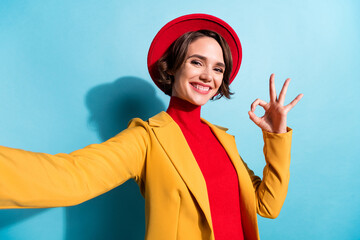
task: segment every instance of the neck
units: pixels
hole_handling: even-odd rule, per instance
[[[181,99],[177,97],[171,97],[169,105],[167,112],[178,124],[187,125],[191,122],[191,125],[197,125],[201,123],[200,116],[201,110],[201,106],[198,106],[191,103],[185,100]]]

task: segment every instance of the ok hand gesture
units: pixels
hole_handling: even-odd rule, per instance
[[[251,105],[251,111],[248,112],[251,120],[264,131],[275,133],[285,133],[287,130],[287,114],[299,101],[303,96],[303,94],[299,94],[292,102],[285,106],[284,105],[285,97],[288,86],[290,82],[290,78],[286,79],[278,98],[277,96],[275,88],[274,75],[275,74],[271,74],[269,82],[270,97],[270,101],[268,103],[260,99],[256,99]],[[261,117],[256,116],[254,112],[258,105],[264,108],[265,114]]]

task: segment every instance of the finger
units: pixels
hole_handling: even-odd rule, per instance
[[[257,125],[259,126],[261,121],[262,121],[262,119],[256,116],[254,112],[250,111],[247,113],[249,114],[249,118]]]
[[[251,105],[251,111],[254,112],[256,108],[256,106],[261,105],[259,106],[263,107],[266,111],[268,107],[267,106],[267,102],[264,101],[260,99],[256,99]]]
[[[299,94],[293,101],[286,106],[287,110],[288,111],[294,107],[300,100],[303,96],[303,94]]]
[[[269,82],[270,98],[270,102],[275,102],[276,100],[276,94],[275,83],[275,79],[274,81],[275,74],[273,74],[275,73],[271,74]]]
[[[284,83],[280,93],[279,95],[279,99],[278,99],[280,104],[283,105],[284,103],[287,90],[289,84],[291,79],[289,78],[287,79],[286,79]]]

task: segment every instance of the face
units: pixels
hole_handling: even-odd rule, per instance
[[[225,69],[223,54],[221,47],[215,39],[208,37],[201,37],[192,42],[188,47],[188,50],[183,65],[174,73],[174,82],[172,90],[172,96],[178,97],[191,103],[199,106],[203,105],[216,94],[222,82]]]

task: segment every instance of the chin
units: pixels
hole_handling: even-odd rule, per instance
[[[198,98],[200,99],[194,98],[196,99],[192,98],[190,101],[188,100],[190,102],[195,105],[200,106],[202,106],[206,104],[210,99],[211,98]]]

